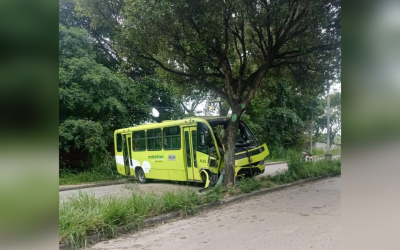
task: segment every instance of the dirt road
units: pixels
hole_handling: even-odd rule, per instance
[[[155,180],[151,183],[140,184],[134,183],[121,184],[113,185],[96,187],[73,190],[63,191],[59,192],[59,196],[61,200],[65,200],[70,197],[78,195],[81,191],[83,193],[94,194],[96,198],[98,198],[109,195],[115,196],[119,196],[130,195],[133,191],[138,192],[153,192],[157,193],[168,190],[191,189],[197,191],[203,188],[205,184],[197,183],[176,182],[170,181],[161,181]],[[266,170],[264,174],[259,176],[273,175],[277,170],[283,170],[287,168],[287,163],[271,165],[266,166]]]
[[[68,197],[75,196],[79,194],[79,192],[93,194],[98,198],[109,195],[115,196],[119,196],[130,195],[133,191],[138,192],[153,192],[157,193],[168,190],[187,189],[191,189],[197,191],[203,188],[205,186],[200,183],[188,183],[184,182],[164,181],[155,180],[151,183],[139,184],[135,183],[121,184],[106,186],[87,188],[82,189],[74,190],[63,191],[59,192],[59,196],[62,201],[66,200]],[[280,163],[282,164],[267,165],[263,174],[256,177],[257,178],[269,175],[274,175],[278,171],[283,171],[287,169],[287,163]]]
[[[94,194],[96,198],[98,198],[109,195],[114,196],[123,196],[130,195],[134,192],[139,193],[159,193],[170,190],[172,191],[180,189],[191,189],[197,191],[204,188],[204,184],[198,183],[175,182],[171,181],[161,181],[155,180],[151,183],[146,183],[142,184],[134,183],[119,184],[115,185],[87,188],[77,190],[73,190],[63,191],[59,192],[59,196],[61,200],[65,200],[70,197],[78,195],[81,191],[83,193]]]
[[[318,249],[330,250],[339,249],[340,241],[340,230],[341,178],[337,177],[296,187],[254,198],[247,201],[235,204],[186,219],[174,222],[94,245],[89,249],[96,250],[139,249],[170,250],[205,249],[209,250],[240,249],[250,250],[267,249],[293,250]]]

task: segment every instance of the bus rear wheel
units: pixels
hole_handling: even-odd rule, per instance
[[[136,170],[136,174],[137,180],[139,183],[145,183],[146,181],[145,173],[144,172],[141,168],[137,168]]]

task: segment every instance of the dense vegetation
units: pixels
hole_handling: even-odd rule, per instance
[[[113,149],[113,133],[115,129],[142,123],[181,118],[186,115],[194,115],[194,108],[208,96],[224,98],[221,113],[226,115],[229,109],[248,123],[260,142],[267,142],[272,155],[290,148],[302,148],[311,125],[311,111],[314,115],[314,133],[323,141],[323,132],[326,127],[323,95],[328,85],[340,77],[340,1],[323,1],[316,3],[309,1],[289,1],[289,5],[284,1],[271,1],[270,5],[260,6],[263,11],[268,9],[275,17],[258,13],[252,1],[231,1],[231,6],[197,0],[195,5],[186,6],[183,1],[178,1],[173,9],[169,8],[170,1],[161,1],[160,5],[148,6],[146,1],[60,0],[59,17],[59,124],[60,180],[62,184],[118,178],[115,174],[115,164],[112,159]],[[277,31],[287,17],[288,24],[294,26],[281,33],[281,39],[266,37],[264,41],[258,36],[267,35],[274,26]],[[220,48],[226,48],[222,62],[229,63],[230,69],[224,69],[217,55],[210,43],[211,39],[221,39]],[[142,33],[122,25],[121,16],[127,22],[138,22],[136,13],[145,7],[140,13],[145,28]],[[331,99],[339,105],[334,114],[335,129],[340,129],[340,95]],[[231,14],[236,17],[221,23],[229,29],[221,32],[216,24],[225,18],[220,13]],[[258,78],[254,74],[264,67],[265,57],[269,63],[268,74]],[[269,61],[269,54],[262,50],[273,47],[272,41],[276,42],[275,60]],[[151,60],[138,56],[144,51],[151,51],[156,57]],[[227,88],[224,76],[230,74],[231,88]],[[303,23],[296,22],[296,18],[290,17],[290,13],[298,14]],[[181,20],[176,14],[181,10],[187,10]],[[87,171],[73,181],[73,176],[83,170]],[[152,114],[152,109],[156,109],[160,115],[156,118]],[[197,21],[196,25],[190,24],[190,17]],[[200,38],[195,26],[202,28]],[[157,24],[153,27],[145,24],[153,21]],[[238,88],[239,81],[243,81],[243,89]],[[222,39],[221,34],[225,34],[228,40]],[[244,104],[245,108],[238,108],[238,104]],[[99,173],[95,177],[86,173]],[[239,52],[246,47],[245,54]],[[175,62],[171,64],[170,58],[174,58]],[[259,82],[250,83],[257,78]],[[331,136],[338,132],[332,131]]]
[[[196,107],[207,98],[222,98],[220,114],[225,115],[230,111],[233,118],[229,128],[236,133],[235,126],[242,119],[251,127],[259,142],[267,142],[272,159],[289,160],[289,169],[267,178],[241,180],[230,188],[215,187],[200,195],[193,191],[165,192],[161,194],[144,194],[134,193],[128,197],[107,197],[96,200],[93,195],[81,195],[59,203],[59,227],[60,241],[68,241],[78,247],[84,244],[87,235],[98,233],[112,234],[117,226],[139,227],[145,218],[173,211],[189,214],[196,213],[196,206],[218,200],[228,195],[236,195],[317,176],[337,175],[341,173],[341,161],[304,163],[299,161],[299,153],[311,131],[315,135],[314,140],[324,141],[326,127],[326,89],[340,80],[340,1],[334,0],[313,1],[309,0],[232,1],[205,1],[163,0],[155,1],[133,0],[59,0],[59,126],[60,184],[71,184],[123,178],[116,171],[113,155],[113,131],[118,128],[194,115]],[[340,131],[340,92],[331,96],[332,114],[331,141]],[[231,150],[232,133],[226,133],[223,143]],[[233,155],[226,154],[226,169],[232,169]],[[224,185],[231,184],[233,178],[224,178]],[[153,109],[158,110],[159,116],[153,116]]]

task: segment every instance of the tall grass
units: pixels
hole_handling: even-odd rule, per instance
[[[84,183],[97,182],[102,181],[123,179],[124,177],[117,172],[116,164],[114,159],[109,153],[105,153],[101,155],[97,155],[92,158],[92,163],[90,167],[83,166],[81,167],[85,169],[82,171],[74,171],[68,168],[69,167],[60,168],[59,173],[59,185],[68,185]]]
[[[270,153],[265,159],[268,161],[286,161],[291,154],[301,151],[298,149],[285,149],[282,147],[275,147],[277,148],[270,149]]]
[[[205,193],[200,194],[192,190],[180,189],[176,192],[168,191],[161,194],[149,193],[133,193],[129,196],[121,197],[116,197],[110,196],[99,199],[95,199],[93,194],[78,193],[80,195],[59,203],[59,232],[60,242],[70,242],[73,247],[77,248],[85,246],[87,236],[100,233],[112,236],[115,235],[115,229],[119,226],[128,226],[132,228],[139,228],[142,224],[143,220],[147,218],[169,212],[178,211],[184,215],[189,215],[197,212],[196,208],[199,205],[217,201],[228,195],[232,196],[251,192],[263,188],[267,188],[304,179],[320,176],[325,176],[330,174],[337,175],[341,174],[341,160],[311,162],[307,163],[300,161],[301,154],[293,152],[288,155],[289,163],[288,169],[273,176],[264,177],[259,179],[242,179],[237,182],[237,186],[226,189],[221,186],[208,189]]]
[[[321,160],[314,162],[305,162],[300,160],[301,156],[300,154],[292,154],[288,160],[288,170],[282,171],[271,177],[271,181],[278,184],[290,183],[302,179],[306,179],[320,176],[333,175],[341,175],[341,159],[336,159],[331,161]]]
[[[299,148],[295,148],[285,149],[281,146],[277,147],[270,148],[270,153],[265,159],[265,160],[270,161],[288,161],[291,156],[292,155],[303,152],[304,150]],[[319,148],[313,148],[312,153],[313,156],[322,156],[326,154],[326,150]],[[337,154],[341,154],[341,148],[336,148],[331,150],[330,149],[330,153],[335,155]]]
[[[322,156],[326,154],[326,151],[324,149],[320,148],[313,148],[312,153],[313,156]]]
[[[113,235],[116,227],[123,225],[127,225],[135,227],[139,227],[144,219],[164,213],[175,211],[179,211],[186,215],[192,214],[196,212],[196,207],[199,205],[209,201],[207,196],[198,195],[194,190],[181,190],[175,193],[173,192],[166,192],[160,195],[151,193],[147,194],[139,194],[133,193],[128,197],[118,197],[108,196],[97,200],[93,194],[78,193],[80,195],[70,198],[69,200],[59,203],[59,233],[61,242],[69,241],[73,247],[77,248],[85,245],[85,240],[88,235],[100,233],[109,234]]]
[[[341,147],[330,150],[330,153],[335,155],[336,154],[341,154],[341,148],[339,148]]]
[[[326,154],[327,153],[326,150],[319,148],[313,148],[313,153],[312,151],[313,156],[322,156]],[[337,154],[341,154],[341,149],[339,146],[338,148],[332,149],[330,150],[330,154],[337,155]]]

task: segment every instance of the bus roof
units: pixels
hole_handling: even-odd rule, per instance
[[[204,119],[208,121],[229,121],[230,117],[226,116],[198,116],[195,118],[200,118]],[[189,117],[187,118],[191,118],[193,117]],[[185,117],[184,119],[186,119]]]
[[[160,123],[155,123],[143,124],[132,127],[122,128],[115,131],[115,133],[120,133],[132,131],[144,130],[156,128],[160,128],[168,126],[172,126],[176,125],[176,126],[185,124],[185,123],[189,124],[192,122],[204,121],[205,120],[209,122],[214,121],[229,121],[230,117],[226,116],[193,116],[191,117],[186,117],[182,119],[178,120],[167,120],[163,121]]]

